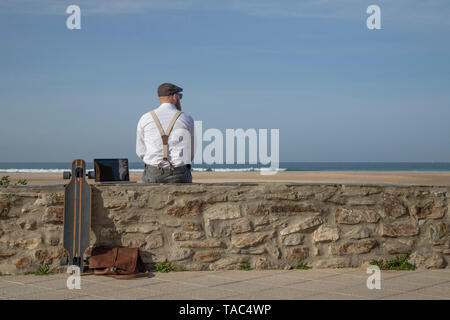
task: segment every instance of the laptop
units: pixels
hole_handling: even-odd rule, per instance
[[[94,163],[95,179],[96,182],[129,182],[129,172],[128,159],[94,159]]]

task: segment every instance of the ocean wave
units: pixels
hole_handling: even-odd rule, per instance
[[[254,167],[248,168],[196,168],[194,167],[191,171],[206,172],[210,171],[215,172],[253,172],[268,171],[272,171],[272,169],[270,168],[252,168]],[[285,171],[288,169],[283,168],[279,168],[275,170],[278,171]]]
[[[193,167],[191,171],[198,172],[206,172],[210,171],[215,172],[251,172],[270,171],[270,168],[253,168],[255,167],[247,168],[199,168]],[[0,168],[0,173],[61,173],[65,171],[70,171],[69,167],[66,169],[34,169],[12,168],[4,169]],[[129,172],[143,172],[145,169],[129,169]],[[288,169],[280,168],[275,171],[285,171]],[[89,171],[94,169],[88,169]]]
[[[1,169],[0,167],[0,173],[61,173],[65,171],[70,171],[70,169],[21,169],[10,168],[8,169]]]

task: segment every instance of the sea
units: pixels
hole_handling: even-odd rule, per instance
[[[450,171],[450,162],[281,162],[278,171],[418,171]],[[0,172],[5,173],[15,173],[19,172],[42,173],[61,172],[70,170],[71,162],[0,162]],[[237,165],[215,164],[211,165],[205,164],[193,164],[193,171],[239,172],[267,170],[267,166],[245,164]],[[145,165],[141,162],[129,162],[129,172],[142,172]],[[93,163],[88,161],[87,166],[87,170],[93,170]]]

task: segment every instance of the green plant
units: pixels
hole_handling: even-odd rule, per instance
[[[369,264],[378,266],[381,270],[415,270],[416,266],[408,262],[409,254],[405,254],[405,255],[398,257],[398,256],[394,259],[386,261],[381,260],[383,259],[377,260],[371,260]]]
[[[244,270],[246,271],[251,270],[251,268],[249,262],[245,261],[247,262],[243,262],[239,267],[240,270]]]
[[[7,186],[11,183],[9,179],[9,176],[3,176],[0,180],[0,185]],[[27,179],[19,179],[17,183],[14,184],[16,185],[27,185]]]
[[[3,176],[0,180],[0,185],[6,186],[10,184],[9,177],[10,176]]]
[[[166,262],[168,263],[159,263],[155,264],[155,269],[157,272],[161,272],[168,273],[166,272],[174,271],[174,268],[171,262]]]
[[[17,183],[14,185],[27,185],[27,179],[19,179]]]
[[[302,263],[301,263],[297,265],[296,268],[296,269],[303,270],[307,270],[312,268],[307,265]]]
[[[47,275],[51,273],[49,268],[47,267],[49,266],[39,266],[38,271],[37,269],[36,275]]]

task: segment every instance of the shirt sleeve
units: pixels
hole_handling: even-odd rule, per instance
[[[144,140],[144,131],[141,125],[141,121],[139,121],[137,126],[136,145],[136,153],[141,160],[142,160],[146,153],[146,148]]]

